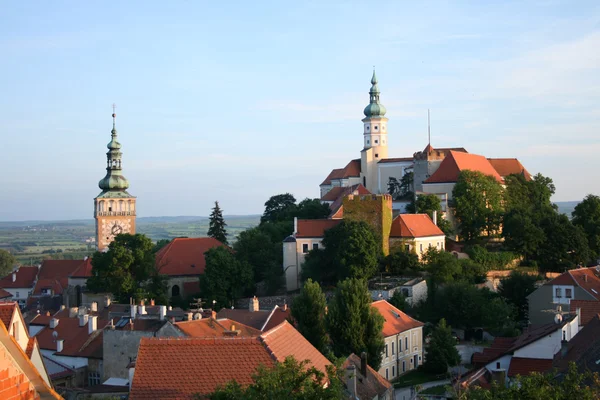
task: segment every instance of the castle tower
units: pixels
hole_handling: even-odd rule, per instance
[[[94,200],[94,215],[96,222],[96,246],[99,251],[105,250],[112,241],[116,235],[123,233],[135,234],[136,198],[128,193],[129,182],[122,174],[122,161],[121,144],[117,141],[116,120],[116,115],[113,111],[113,128],[111,132],[111,140],[108,144],[106,175],[103,179],[99,181],[99,187],[102,191]]]
[[[389,239],[390,231],[393,219],[392,198],[389,194],[377,195],[348,195],[343,200],[344,220],[353,221],[363,221],[370,225],[381,241],[383,255],[389,255]]]
[[[387,158],[388,154],[387,127],[386,109],[380,102],[380,92],[378,86],[378,82],[374,70],[371,82],[372,86],[369,92],[370,96],[370,102],[364,110],[365,118],[362,119],[363,125],[364,147],[361,153],[361,179],[364,186],[372,193],[378,193],[378,167],[377,163],[382,159]]]

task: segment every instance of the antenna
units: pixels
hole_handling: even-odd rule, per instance
[[[428,141],[429,147],[431,144],[430,127],[430,111],[428,108]]]

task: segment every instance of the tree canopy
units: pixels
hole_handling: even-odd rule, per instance
[[[518,321],[526,321],[528,317],[528,303],[527,296],[537,289],[535,285],[538,277],[514,271],[506,278],[501,280],[498,289],[498,294],[509,304],[510,304],[516,308]]]
[[[453,233],[452,224],[443,217],[441,201],[437,195],[433,194],[420,194],[407,206],[407,212],[412,213],[426,213],[433,221],[433,213],[437,212],[437,225],[445,234],[450,235]]]
[[[265,204],[265,209],[261,219],[261,224],[270,222],[273,223],[285,221],[290,222],[296,217],[304,219],[314,219],[325,218],[329,215],[330,211],[328,204],[324,204],[318,199],[310,199],[306,198],[297,204],[294,196],[288,193],[271,196]]]
[[[325,296],[319,284],[309,279],[305,282],[299,295],[294,298],[291,310],[291,314],[296,324],[298,331],[314,346],[323,354],[327,354],[328,340],[325,322],[326,309],[327,305]]]
[[[587,239],[591,257],[596,258],[600,257],[600,197],[590,194],[584,198],[584,200],[576,206],[572,214],[573,218],[572,221],[575,226],[581,227]]]
[[[403,175],[399,180],[394,177],[390,177],[388,181],[388,192],[394,200],[411,200],[414,196],[413,188],[414,176],[414,172],[408,172]]]
[[[6,250],[0,249],[0,277],[4,277],[12,272],[14,267],[16,266],[17,262],[14,256]]]
[[[456,342],[451,331],[451,327],[446,325],[446,321],[442,318],[432,332],[429,343],[427,346],[427,353],[426,360],[424,364],[424,369],[430,373],[439,374],[446,373],[450,367],[458,365],[461,359],[458,351],[456,348]]]
[[[213,238],[217,240],[226,245],[228,244],[226,228],[227,224],[225,222],[219,203],[215,200],[215,204],[209,217],[209,223],[208,236]]]

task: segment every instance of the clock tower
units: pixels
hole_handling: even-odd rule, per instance
[[[96,246],[99,251],[105,251],[116,235],[123,233],[135,234],[136,202],[136,198],[128,193],[129,182],[122,174],[122,161],[121,144],[117,141],[116,120],[116,115],[113,110],[113,128],[111,132],[111,140],[108,144],[106,175],[103,179],[99,181],[99,187],[102,191],[94,200],[94,215],[96,223]]]

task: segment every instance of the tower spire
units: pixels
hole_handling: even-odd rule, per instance
[[[370,101],[369,105],[365,108],[364,113],[366,117],[382,117],[385,115],[386,111],[385,107],[380,103],[380,92],[378,86],[378,80],[376,76],[375,67],[373,67],[373,73],[371,81],[372,86],[369,92],[370,97]]]
[[[430,111],[428,108],[428,142],[429,146],[431,146],[431,142],[430,127]]]

